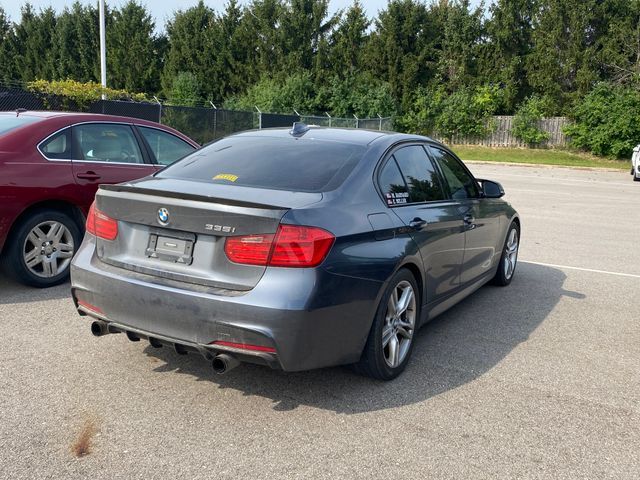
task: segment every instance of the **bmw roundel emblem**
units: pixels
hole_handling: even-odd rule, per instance
[[[158,210],[158,222],[162,225],[167,225],[169,221],[169,211],[165,208],[163,207]]]

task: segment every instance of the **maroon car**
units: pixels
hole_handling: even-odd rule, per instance
[[[99,184],[112,184],[139,178],[153,173],[198,148],[198,144],[182,134],[166,126],[143,120],[108,115],[53,112],[0,112],[0,254],[5,271],[23,283],[38,287],[47,287],[63,282],[68,277],[70,261],[82,238],[85,219]]]

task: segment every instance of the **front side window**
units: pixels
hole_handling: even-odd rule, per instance
[[[452,199],[460,200],[470,198],[479,198],[479,193],[478,186],[476,182],[460,161],[445,151],[435,147],[430,147],[430,150],[435,160],[438,164],[442,171],[450,190]]]
[[[153,128],[138,126],[140,132],[148,144],[155,159],[158,164],[167,166],[171,164],[195,150],[194,147],[181,139],[169,133]]]
[[[126,125],[93,123],[73,127],[73,136],[76,149],[73,154],[74,159],[101,162],[126,163],[140,164],[144,162],[138,143],[130,126]]]
[[[71,129],[67,128],[49,138],[40,145],[39,148],[43,155],[48,159],[61,160],[71,160]]]

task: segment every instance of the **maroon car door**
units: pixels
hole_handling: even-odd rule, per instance
[[[72,133],[73,150],[72,161],[73,173],[76,183],[83,187],[82,197],[88,204],[92,202],[99,184],[113,184],[132,180],[156,173],[156,167],[152,164],[148,163],[131,125],[123,123],[116,123],[96,122],[74,125]]]

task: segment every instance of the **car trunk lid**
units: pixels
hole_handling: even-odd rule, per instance
[[[320,202],[322,193],[289,192],[237,186],[209,184],[184,180],[150,178],[126,184],[101,186],[96,197],[96,207],[102,212],[118,221],[118,235],[113,242],[97,238],[97,255],[104,262],[144,274],[195,284],[238,291],[250,290],[258,283],[265,270],[266,266],[237,264],[230,261],[224,251],[225,238],[233,235],[274,234],[283,216],[288,210]]]

